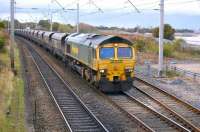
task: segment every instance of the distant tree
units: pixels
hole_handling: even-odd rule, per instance
[[[59,24],[59,26],[58,31],[63,32],[67,32],[68,33],[72,32],[73,28],[70,24],[64,25],[66,24]]]
[[[174,38],[175,29],[173,29],[171,25],[167,24],[165,24],[164,27],[164,38],[166,39],[173,40]],[[159,27],[157,27],[153,29],[153,36],[155,37],[159,37]]]
[[[49,20],[40,20],[38,24],[43,28],[47,29],[46,30],[50,28],[50,25]]]
[[[59,27],[59,23],[58,22],[54,22],[53,25],[53,31],[58,31]]]
[[[0,29],[6,28],[5,27],[5,25],[3,21],[1,21],[0,24]]]

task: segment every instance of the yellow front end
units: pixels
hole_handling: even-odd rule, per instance
[[[105,74],[106,78],[110,81],[120,81],[118,80],[122,81],[127,79],[127,72],[125,71],[129,70],[130,76],[131,77],[133,78],[134,76],[134,70],[135,60],[106,60],[104,61],[99,61],[99,79],[101,78],[101,74],[102,72],[106,72]]]
[[[104,84],[106,82],[111,85],[107,86],[108,85],[103,85],[103,87],[113,87],[113,85],[115,90],[115,85],[113,84],[120,84],[120,86],[121,88],[121,85],[125,85],[129,79],[129,83],[133,84],[130,82],[133,78],[134,77],[135,57],[135,51],[133,47],[127,44],[119,43],[113,43],[111,44],[107,44],[102,46],[97,49],[97,59],[98,73],[97,77],[100,82],[102,83],[102,79]],[[110,53],[105,53],[108,52]]]

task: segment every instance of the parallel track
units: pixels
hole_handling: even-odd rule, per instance
[[[69,131],[73,132],[77,131],[81,131],[81,132],[85,131],[104,132],[102,131],[108,132],[108,131],[105,127],[96,117],[87,107],[79,97],[71,90],[71,86],[65,82],[55,70],[43,60],[37,52],[29,45],[27,45],[27,47],[37,68],[37,69],[42,77],[49,92],[61,114],[64,120]]]
[[[150,107],[154,109],[163,115],[167,117],[177,123],[191,131],[195,131],[198,132],[199,130],[199,128],[198,128],[192,124],[187,120],[177,113],[169,108],[169,107],[165,105],[158,100],[154,99],[155,98],[149,95],[143,91],[136,87],[132,88],[129,92],[126,93],[130,96],[140,101],[145,104],[145,105]]]
[[[169,113],[165,113],[168,117],[169,115],[170,117],[169,112],[170,114],[171,112],[171,117],[174,121],[175,120],[179,119],[179,123],[192,131],[200,131],[200,110],[187,103],[173,95],[170,94],[164,90],[149,83],[139,78],[136,78],[135,83],[139,83],[137,85],[135,90],[142,92],[144,96],[144,94],[158,103],[161,106],[166,108],[164,109],[168,109]],[[140,97],[139,97],[140,99],[142,98]]]
[[[119,108],[127,114],[136,121],[147,131],[171,131],[169,132],[178,131],[199,131],[199,127],[190,120],[174,110],[172,110],[169,106],[165,104],[157,98],[152,97],[148,92],[144,91],[139,88],[133,89],[135,94],[130,94],[129,92],[125,92],[121,95],[109,95],[109,99]],[[70,132],[71,131],[108,131],[104,126],[71,89],[70,84],[66,83],[54,69],[47,63],[40,56],[29,44],[28,48],[35,64],[43,79],[49,91],[50,95],[51,95],[65,122]],[[157,103],[158,108],[156,109],[152,108],[151,105]],[[193,108],[195,109],[196,114],[200,114],[199,113],[198,109]],[[195,118],[191,117],[191,119],[199,119],[199,117]],[[183,102],[183,103],[188,105],[191,107],[193,107],[188,104]],[[147,104],[151,102],[153,104]],[[181,100],[176,99],[180,102]],[[146,102],[148,99],[148,103]]]
[[[114,103],[120,107],[125,111],[131,115],[131,116],[136,117],[144,124],[153,131],[163,132],[164,131],[176,132],[177,131],[190,131],[184,127],[183,127],[165,116],[159,113],[153,109],[145,105],[141,102],[138,100],[134,98],[126,92],[123,93],[125,94],[115,95],[109,95],[109,97]]]

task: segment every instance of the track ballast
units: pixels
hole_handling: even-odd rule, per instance
[[[179,119],[182,123],[183,124],[191,130],[194,131],[200,131],[200,110],[196,108],[182,100],[173,95],[170,94],[164,90],[145,81],[139,78],[136,78],[135,85],[137,82],[137,84],[136,88],[144,93],[155,100],[159,101],[161,106],[161,104],[173,112],[172,115],[173,116],[177,115],[183,119]],[[189,122],[186,124],[184,123]]]
[[[26,46],[29,50],[33,60],[45,83],[48,89],[51,96],[56,104],[57,107],[62,115],[63,118],[69,131],[95,131],[97,132],[108,131],[104,126],[96,117],[87,107],[79,97],[71,90],[70,85],[65,82],[64,81],[52,67],[46,63],[34,49],[29,45]]]

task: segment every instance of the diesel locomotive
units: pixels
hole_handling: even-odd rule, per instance
[[[104,35],[95,34],[89,33],[74,33],[70,34],[66,33],[60,33],[26,29],[16,29],[15,34],[36,43],[47,50],[51,53],[57,56],[63,60],[63,62],[79,73],[82,77],[99,88],[102,92],[114,92],[125,91],[131,88],[133,83],[135,62],[136,62],[135,50],[133,46],[133,43],[128,40],[118,36]]]

